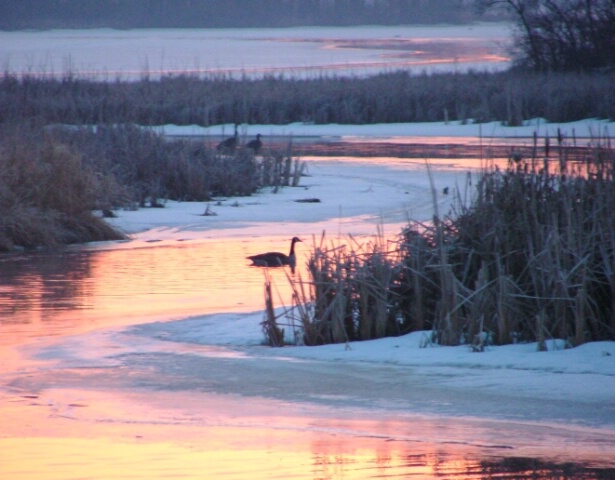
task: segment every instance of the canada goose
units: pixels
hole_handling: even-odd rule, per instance
[[[291,272],[294,273],[296,264],[295,243],[303,241],[297,237],[292,237],[290,251],[288,255],[280,252],[269,252],[246,257],[253,261],[253,266],[266,267],[277,267],[287,265],[291,266]]]
[[[262,147],[261,134],[257,134],[255,139],[252,140],[246,144],[246,148],[252,149],[254,153],[254,154],[258,154],[260,150]]]
[[[233,152],[237,146],[238,142],[238,126],[239,125],[235,124],[234,129],[234,136],[228,138],[219,143],[216,148],[218,151]]]

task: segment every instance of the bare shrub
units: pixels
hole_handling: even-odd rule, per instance
[[[31,138],[21,130],[15,129],[9,133],[3,131],[0,155],[0,250],[10,250],[17,246],[29,248],[98,240],[120,239],[125,237],[110,227],[101,219],[91,214],[95,205],[94,186],[97,182],[91,170],[84,166],[80,156],[65,145],[49,140],[30,142]]]

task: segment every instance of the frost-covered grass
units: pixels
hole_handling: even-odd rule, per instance
[[[0,78],[0,109],[9,120],[34,117],[47,123],[60,123],[77,125],[133,123],[143,125],[177,124],[182,125],[198,124],[204,126],[226,123],[271,124],[281,125],[296,122],[357,124],[480,120],[484,122],[497,120],[512,125],[520,125],[525,118],[544,117],[553,122],[568,122],[588,118],[613,118],[613,80],[608,73],[581,74],[573,73],[544,74],[501,72],[439,73],[418,75],[405,71],[392,71],[366,77],[349,77],[326,76],[310,79],[284,78],[272,75],[261,78],[222,78],[215,76],[203,78],[191,75],[179,75],[147,80],[106,82],[72,77],[65,79],[43,78],[26,76],[22,78],[7,74]]]
[[[223,152],[197,142],[165,139],[162,135],[130,125],[71,128],[38,128],[24,125],[0,124],[0,251],[9,251],[15,248],[36,248],[123,238],[122,234],[114,231],[93,211],[101,211],[105,217],[116,215],[112,211],[122,208],[162,207],[165,200],[198,201],[210,200],[215,196],[247,196],[266,186],[280,187],[300,183],[301,163],[293,159],[290,147],[277,151],[267,148],[267,154],[256,157],[251,150],[239,146],[231,151]]]

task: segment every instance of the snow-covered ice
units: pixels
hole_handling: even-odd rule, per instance
[[[394,140],[400,138],[406,141],[410,139],[419,143],[434,137],[444,138],[452,137],[457,141],[466,138],[478,140],[482,138],[486,144],[493,141],[524,139],[531,139],[535,133],[540,137],[549,136],[556,139],[559,131],[570,143],[575,137],[584,141],[613,137],[615,122],[602,119],[591,119],[562,123],[553,123],[541,118],[524,121],[522,126],[510,127],[498,121],[483,123],[453,121],[445,122],[394,123],[382,124],[352,125],[329,124],[325,125],[299,122],[285,125],[260,125],[256,124],[242,127],[242,134],[253,135],[260,133],[265,136],[284,137],[317,137],[326,138],[339,137],[347,141],[365,139],[371,141],[378,139]],[[157,131],[169,136],[216,135],[224,135],[233,130],[233,124],[206,126],[190,125],[183,126],[167,125],[156,127]]]

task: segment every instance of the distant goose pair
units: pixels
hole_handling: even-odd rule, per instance
[[[224,152],[233,152],[237,148],[239,141],[238,126],[236,123],[235,126],[234,135],[224,140],[217,145],[216,150]],[[258,154],[262,146],[261,135],[257,134],[255,139],[252,140],[246,144],[246,148],[253,150],[254,154]]]
[[[269,252],[246,257],[253,261],[252,265],[262,267],[278,267],[288,265],[291,267],[291,272],[294,273],[296,265],[295,243],[303,241],[297,237],[293,237],[291,241],[290,251],[288,255],[280,252]]]

